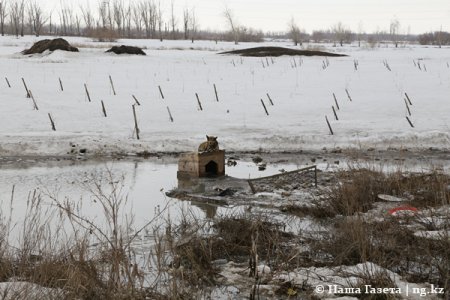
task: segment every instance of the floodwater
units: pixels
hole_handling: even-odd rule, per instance
[[[110,162],[81,162],[41,164],[19,168],[11,167],[0,169],[0,197],[1,209],[0,218],[11,215],[12,221],[20,224],[24,219],[31,198],[38,195],[41,200],[42,206],[49,210],[58,210],[57,204],[70,201],[82,216],[96,220],[101,220],[104,216],[104,210],[98,197],[103,198],[112,196],[114,188],[116,193],[115,199],[122,200],[121,213],[127,216],[128,220],[133,216],[135,228],[139,228],[149,222],[158,215],[175,222],[180,216],[191,215],[202,218],[209,218],[228,209],[228,208],[168,198],[165,193],[178,186],[177,173],[177,163],[152,160],[130,161],[124,160]],[[291,164],[269,164],[266,170],[260,171],[253,162],[238,162],[237,166],[227,167],[226,172],[229,176],[246,179],[277,174],[281,168],[287,171],[294,170],[299,166]],[[97,185],[101,187],[103,193],[98,193]]]

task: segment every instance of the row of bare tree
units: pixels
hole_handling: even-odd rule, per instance
[[[182,19],[182,32],[178,29],[179,21],[174,11],[174,4],[175,0],[171,0],[169,16],[163,16],[161,3],[154,0],[143,0],[127,3],[123,0],[116,0],[99,2],[94,10],[88,5],[80,5],[78,14],[74,8],[61,2],[61,8],[56,12],[45,12],[37,0],[0,0],[0,32],[2,36],[8,33],[16,36],[30,34],[38,36],[42,34],[75,35],[91,35],[97,31],[113,33],[116,37],[141,38],[169,38],[173,39],[180,38],[195,40],[198,29],[198,22],[194,8],[184,8]],[[55,14],[59,21],[55,22]]]

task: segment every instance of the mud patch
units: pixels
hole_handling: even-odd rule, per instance
[[[56,38],[58,39],[49,40],[51,39],[45,39],[37,42],[30,48],[23,51],[21,53],[25,55],[42,53],[47,50],[52,51],[58,50],[74,52],[79,52],[78,48],[74,47],[69,44],[69,42],[64,39],[60,38]]]
[[[276,57],[285,55],[292,56],[317,56],[340,57],[346,56],[348,55],[326,52],[322,51],[306,50],[299,50],[287,48],[279,47],[257,47],[253,48],[243,49],[224,52],[218,54],[231,54],[250,57],[264,57],[269,56]]]

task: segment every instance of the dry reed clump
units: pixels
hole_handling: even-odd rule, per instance
[[[56,299],[126,299],[165,299],[158,291],[144,284],[143,272],[137,264],[135,253],[130,244],[143,228],[130,232],[133,227],[132,217],[124,213],[126,198],[123,192],[123,179],[117,179],[110,171],[105,174],[95,174],[81,180],[95,203],[100,206],[104,214],[93,218],[84,217],[77,208],[76,203],[67,199],[61,200],[50,194],[35,190],[29,194],[24,220],[18,233],[13,229],[17,226],[2,215],[3,211],[0,210],[0,228],[5,229],[0,232],[0,281],[19,281],[27,283],[22,290],[8,290],[11,296],[20,293],[22,299],[30,298],[37,299],[51,299],[54,294]],[[29,285],[35,284],[39,288],[29,291]],[[11,245],[11,240],[18,240],[18,245]],[[48,205],[47,199],[51,201],[55,205]],[[13,192],[11,203],[12,206],[14,196]],[[151,225],[151,220],[146,226]],[[9,235],[14,231],[14,236]]]
[[[381,194],[386,194],[398,197],[404,199],[408,204],[419,208],[436,207],[450,204],[450,176],[438,172],[426,173],[404,173],[399,171],[387,174],[380,171],[364,169],[352,169],[348,171],[342,171],[337,174],[338,182],[328,190],[323,199],[315,203],[314,209],[324,210],[322,217],[334,216],[338,215],[349,216],[359,213],[363,213],[373,208],[373,203],[381,201],[377,196]],[[311,209],[313,215],[322,216],[316,211]]]

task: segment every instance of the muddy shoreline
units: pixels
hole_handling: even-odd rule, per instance
[[[265,162],[273,164],[280,163],[287,163],[301,165],[310,165],[323,163],[337,165],[370,163],[409,166],[416,166],[421,165],[425,168],[433,167],[444,168],[450,168],[450,151],[432,148],[427,150],[415,151],[404,149],[372,150],[356,150],[352,149],[348,150],[336,148],[332,149],[324,149],[319,151],[273,152],[248,151],[226,152],[226,159],[246,161],[251,161],[254,157],[259,157]],[[38,166],[61,165],[71,165],[79,163],[104,163],[114,161],[150,161],[163,164],[176,164],[180,155],[186,152],[147,152],[143,154],[139,153],[100,155],[91,155],[87,153],[84,155],[64,155],[60,156],[52,155],[34,155],[0,156],[0,168],[24,168]]]

